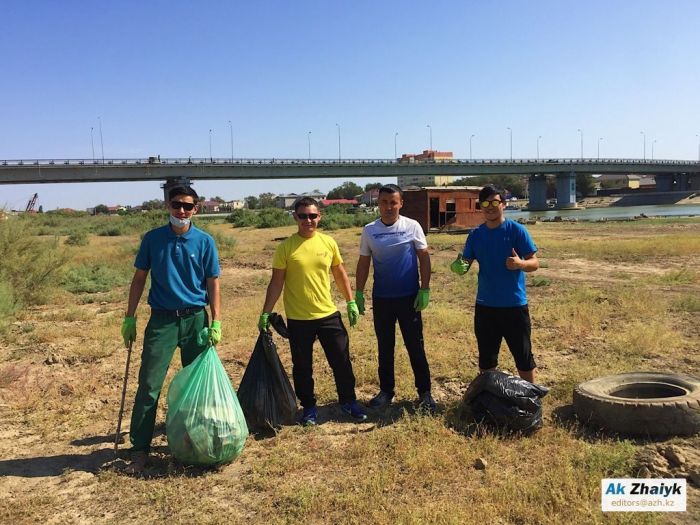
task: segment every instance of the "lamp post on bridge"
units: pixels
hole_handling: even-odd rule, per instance
[[[432,133],[432,128],[430,124],[427,124],[426,127],[429,128],[429,146],[431,152],[433,148]]]
[[[209,129],[209,142],[210,158],[210,162],[213,163],[212,146],[212,129]]]
[[[342,157],[341,156],[341,136],[340,127],[338,123],[336,123],[337,130],[338,136],[338,160],[340,161]]]
[[[657,141],[657,139],[653,139],[652,144],[652,148],[651,159],[653,162],[654,158],[654,146]]]
[[[576,130],[580,133],[580,159],[583,160],[583,132],[580,128]]]
[[[94,129],[91,125],[90,130],[91,142],[92,158],[94,164],[95,158],[94,148],[93,129]]]
[[[640,131],[640,135],[641,133],[643,136],[643,160],[646,160],[646,136],[644,131]]]
[[[397,137],[399,133],[395,131],[394,136],[394,158],[395,160],[398,158],[397,155]]]
[[[512,129],[509,127],[505,128],[509,131],[510,143],[510,158],[511,162],[513,160],[512,145]]]
[[[232,122],[230,119],[228,122],[230,130],[230,135],[231,155],[231,163],[233,163],[234,157],[233,137]]]
[[[698,139],[698,162],[700,162],[700,134],[696,134],[696,136]]]
[[[310,162],[311,158],[311,133],[313,132],[309,131],[307,133],[308,152],[308,159]]]
[[[542,136],[538,136],[537,141],[537,159],[539,162],[540,157],[539,142],[541,138],[542,140]]]
[[[102,163],[103,165],[105,160],[104,155],[103,140],[101,116],[98,116],[99,127],[100,139],[101,151]]]
[[[475,136],[475,134],[471,134],[469,140],[469,150],[470,160],[473,160],[472,151],[472,140]]]
[[[597,149],[597,157],[599,161],[600,159],[600,142],[604,139],[601,137],[598,138]]]

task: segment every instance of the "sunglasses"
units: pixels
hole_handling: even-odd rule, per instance
[[[496,208],[503,202],[500,200],[493,200],[491,201],[482,201],[481,200],[480,205],[482,209],[486,209],[490,207]]]
[[[181,208],[188,212],[193,210],[194,209],[196,205],[193,203],[184,202],[178,201],[171,201],[170,206],[175,210],[177,210]]]
[[[316,213],[297,213],[296,215],[299,219],[304,220],[309,219],[314,220],[318,218],[320,214]]]

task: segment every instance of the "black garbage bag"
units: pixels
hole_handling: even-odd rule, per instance
[[[294,423],[297,409],[296,396],[285,370],[280,360],[270,331],[260,332],[260,334],[238,389],[238,398],[249,427],[260,430],[275,429],[283,425]],[[270,314],[270,324],[282,335],[286,334],[286,327],[282,318],[276,314]]]
[[[542,398],[548,393],[549,389],[543,386],[531,383],[519,377],[499,371],[487,371],[480,374],[471,382],[462,402],[469,404],[473,415],[476,421],[486,423],[494,426],[501,430],[529,433],[542,427]]]

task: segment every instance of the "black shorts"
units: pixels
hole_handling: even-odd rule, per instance
[[[502,339],[505,338],[507,344],[519,371],[530,371],[537,367],[531,349],[531,325],[528,306],[499,308],[476,304],[474,319],[475,334],[477,339],[479,354],[479,366],[481,370],[496,368],[498,361],[498,356]]]

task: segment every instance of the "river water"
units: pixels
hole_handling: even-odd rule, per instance
[[[594,221],[604,219],[621,219],[637,217],[643,214],[649,217],[696,216],[700,216],[700,205],[690,204],[688,205],[661,205],[593,208],[582,209],[562,210],[532,211],[506,210],[506,217],[512,219],[522,218],[527,219],[538,217],[543,218],[552,218],[558,216],[565,218],[575,218],[586,221]]]

